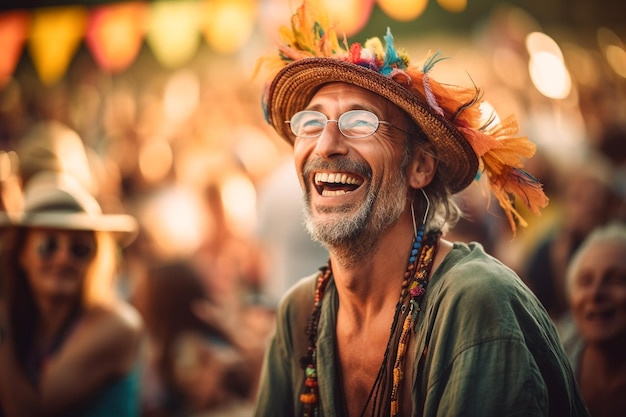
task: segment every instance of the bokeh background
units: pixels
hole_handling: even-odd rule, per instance
[[[130,250],[141,261],[196,256],[213,265],[219,276],[245,277],[245,285],[255,297],[276,299],[283,289],[263,290],[266,281],[306,265],[306,254],[313,254],[312,264],[325,256],[321,249],[292,243],[302,234],[298,190],[289,160],[290,150],[265,123],[261,106],[264,73],[255,74],[259,57],[273,53],[277,28],[287,23],[298,2],[283,0],[189,0],[181,1],[29,1],[2,3],[0,14],[0,176],[2,206],[9,210],[20,209],[19,173],[29,162],[20,160],[20,146],[27,147],[43,124],[59,123],[77,133],[86,155],[80,163],[69,148],[63,151],[77,175],[87,182],[107,211],[127,211],[137,216],[143,225],[141,237]],[[624,196],[626,60],[626,10],[619,0],[523,1],[475,0],[353,0],[327,2],[331,17],[337,19],[350,41],[363,41],[372,36],[382,36],[390,26],[398,44],[418,62],[437,50],[447,58],[436,66],[432,75],[443,82],[480,86],[500,118],[514,112],[520,120],[521,131],[539,146],[537,156],[530,161],[529,171],[542,180],[553,203],[541,220],[528,219],[539,226],[521,230],[515,238],[500,225],[502,217],[483,190],[467,192],[467,211],[488,209],[486,219],[488,236],[480,238],[516,269],[537,237],[549,229],[560,216],[559,203],[570,173],[582,165],[593,166],[596,153],[611,167],[605,179],[619,195]],[[300,255],[286,255],[284,240],[292,250],[300,249]]]
[[[299,2],[292,0],[73,1],[38,1],[2,2],[0,6],[0,209],[20,210],[23,173],[41,164],[40,147],[61,156],[55,163],[76,175],[97,197],[106,212],[130,212],[141,221],[140,237],[124,251],[125,263],[120,289],[130,300],[154,263],[185,261],[195,266],[213,297],[234,321],[233,329],[262,351],[278,299],[295,279],[311,273],[327,260],[325,251],[309,240],[302,226],[300,193],[290,157],[291,149],[266,125],[260,103],[266,74],[255,72],[259,57],[273,53],[278,26],[287,24]],[[513,236],[502,214],[479,182],[458,196],[469,216],[451,232],[455,239],[479,241],[526,279],[528,262],[547,237],[566,229],[578,241],[590,224],[625,217],[626,175],[626,8],[621,0],[336,0],[328,2],[329,12],[352,42],[383,35],[390,26],[397,43],[418,63],[437,50],[447,59],[437,64],[431,75],[440,81],[483,88],[485,97],[499,118],[515,112],[522,132],[538,145],[537,155],[528,163],[528,170],[543,182],[551,203],[540,218],[528,215],[529,226]]]

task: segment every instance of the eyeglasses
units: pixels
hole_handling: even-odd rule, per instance
[[[42,236],[41,240],[37,246],[37,251],[40,257],[45,260],[51,259],[55,254],[59,250],[63,247],[67,250],[74,259],[78,261],[85,261],[92,257],[95,251],[94,243],[87,239],[60,235],[50,234]]]
[[[339,116],[338,120],[331,120],[324,114],[318,111],[309,110],[305,110],[297,113],[292,116],[291,120],[284,122],[290,124],[291,131],[298,137],[307,138],[311,138],[320,136],[329,122],[336,122],[340,131],[346,138],[362,138],[370,136],[376,132],[380,124],[395,127],[388,122],[379,120],[378,115],[366,110],[354,110],[348,111]]]

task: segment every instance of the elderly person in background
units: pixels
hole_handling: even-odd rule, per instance
[[[612,223],[594,231],[584,242],[574,256],[568,270],[567,283],[571,313],[577,332],[574,336],[564,341],[584,398],[593,417],[626,417],[626,223]]]
[[[0,414],[7,416],[46,416],[50,415],[79,416],[109,415],[119,417],[139,416],[138,357],[143,325],[138,312],[117,296],[115,282],[119,253],[118,244],[127,245],[136,235],[137,223],[132,216],[121,214],[103,214],[98,203],[74,178],[62,173],[40,172],[30,178],[24,191],[24,209],[22,213],[5,215],[2,225],[0,315],[1,340],[0,345]]]

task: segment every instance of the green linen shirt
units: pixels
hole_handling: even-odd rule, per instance
[[[412,345],[415,361],[412,373],[412,416],[438,417],[449,416],[589,416],[553,323],[537,299],[513,271],[486,253],[479,244],[455,243],[454,247],[431,277],[422,307]],[[301,411],[299,399],[305,378],[299,359],[305,355],[308,344],[305,327],[312,310],[316,275],[300,280],[283,298],[279,307],[276,329],[267,351],[255,410],[255,417],[299,416]],[[335,321],[339,302],[335,286],[331,280],[324,295],[318,332],[317,353],[320,417],[339,416],[337,376],[334,357]],[[425,346],[428,354],[422,356]]]

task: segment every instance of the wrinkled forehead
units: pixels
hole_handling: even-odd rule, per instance
[[[408,125],[409,123],[414,124],[409,115],[393,103],[384,97],[376,93],[350,83],[340,82],[333,82],[324,84],[315,90],[306,108],[316,107],[321,101],[333,101],[340,102],[344,107],[345,111],[352,109],[364,109],[372,111],[380,117],[384,117],[390,121],[403,121]]]

